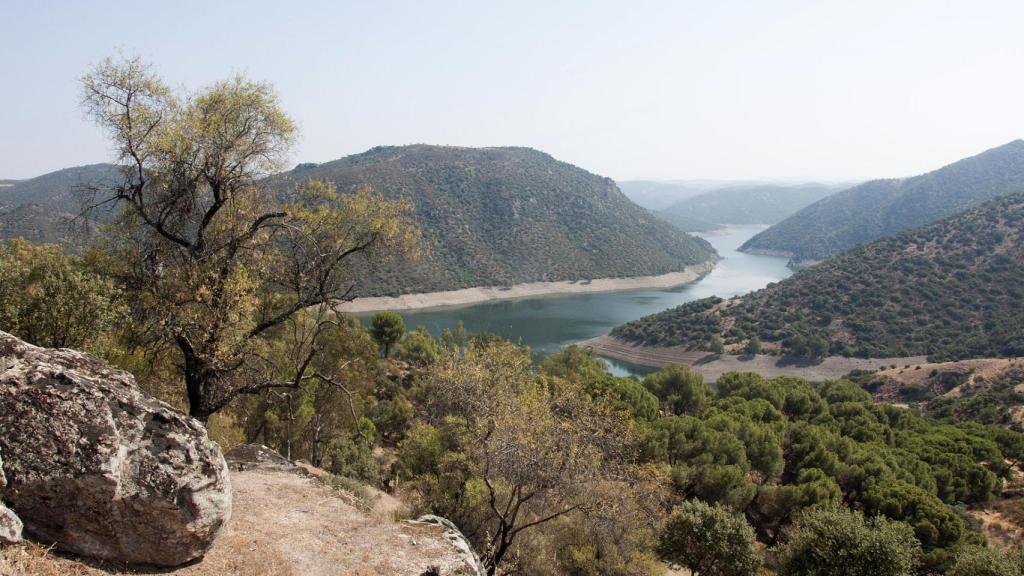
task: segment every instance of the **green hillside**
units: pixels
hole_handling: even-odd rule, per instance
[[[756,224],[774,224],[803,208],[839,190],[842,186],[823,184],[809,183],[793,185],[778,185],[768,184],[730,187],[712,191],[679,201],[658,212],[659,216],[686,231],[702,231],[717,228],[727,224],[751,225]]]
[[[56,243],[64,241],[84,229],[72,221],[82,210],[86,196],[83,188],[90,186],[110,187],[120,175],[119,169],[111,164],[95,164],[60,170],[27,180],[2,182],[9,185],[0,186],[0,238],[22,238],[36,242]]]
[[[1017,140],[926,174],[910,178],[871,181],[835,194],[813,204],[750,239],[740,249],[746,251],[767,251],[790,254],[795,262],[820,260],[837,255],[855,246],[933,222],[981,204],[996,197],[1024,190],[1024,141]]]
[[[1024,355],[1024,217],[1024,194],[1016,194],[993,200],[972,211],[857,248],[744,297],[726,301],[716,298],[697,301],[617,327],[613,334],[627,340],[654,345],[683,345],[692,349],[707,349],[714,333],[724,335],[726,345],[738,350],[756,335],[768,350],[779,349],[784,353],[805,356],[840,354],[867,357],[907,356],[925,354],[935,359]]]
[[[321,178],[333,181],[342,193],[367,186],[389,198],[406,198],[416,207],[413,216],[422,229],[427,256],[414,262],[402,262],[369,271],[362,293],[378,295],[445,290],[476,286],[501,286],[524,282],[566,280],[662,274],[707,260],[714,252],[708,243],[682,233],[624,197],[612,180],[591,173],[529,148],[468,148],[418,145],[380,148],[320,165],[303,165],[273,181],[284,191],[302,179]]]

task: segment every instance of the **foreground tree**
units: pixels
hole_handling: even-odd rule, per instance
[[[914,576],[921,554],[921,548],[909,525],[879,517],[868,519],[856,512],[822,509],[807,511],[798,522],[790,537],[790,541],[782,547],[780,575],[789,576]]]
[[[309,378],[321,334],[334,320],[332,305],[353,295],[350,265],[358,258],[378,258],[410,248],[416,236],[406,217],[407,204],[386,202],[368,192],[340,197],[329,183],[310,182],[289,193],[272,190],[267,177],[280,169],[297,133],[294,123],[283,111],[271,86],[236,76],[189,95],[175,95],[143,62],[135,58],[121,61],[106,60],[83,78],[84,104],[91,117],[108,132],[123,167],[123,181],[112,190],[92,190],[91,207],[115,204],[124,207],[113,227],[117,240],[114,250],[139,323],[148,323],[151,338],[177,348],[191,416],[204,421],[239,395],[275,388],[296,388]],[[268,360],[269,339],[284,333],[288,338],[287,366]],[[312,320],[295,321],[297,312],[310,309]]]
[[[461,422],[461,449],[473,472],[468,480],[457,488],[459,492],[478,493],[483,503],[483,529],[470,531],[483,534],[483,560],[489,574],[495,573],[519,536],[525,531],[570,515],[582,515],[592,521],[603,518],[614,522],[614,508],[631,493],[631,487],[643,485],[629,462],[632,449],[631,435],[624,413],[590,397],[579,383],[536,376],[532,370],[529,351],[506,342],[476,342],[462,355],[450,354],[440,360],[431,375],[430,387],[436,404],[432,413],[448,422]]]
[[[717,505],[711,506],[697,499],[685,502],[674,510],[662,531],[657,548],[660,556],[666,561],[689,569],[694,576],[745,576],[757,574],[762,561],[756,550],[754,532],[743,516]]]

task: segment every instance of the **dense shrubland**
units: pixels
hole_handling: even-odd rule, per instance
[[[356,289],[360,295],[383,295],[456,289],[477,286],[505,286],[524,282],[570,280],[664,274],[707,260],[714,251],[704,240],[687,236],[629,201],[611,181],[528,148],[470,148],[418,145],[380,148],[319,165],[303,165],[272,180],[280,190],[289,190],[295,183],[315,178],[331,182],[342,192],[355,192],[367,186],[391,200],[405,200],[414,207],[411,216],[423,232],[424,257],[366,266],[367,280]]]
[[[459,326],[438,340],[421,329],[404,332],[393,345],[392,359],[384,359],[381,343],[355,319],[339,318],[321,339],[322,358],[335,364],[310,371],[335,373],[332,378],[312,378],[296,389],[270,389],[238,398],[210,421],[211,431],[223,442],[257,441],[343,476],[396,492],[417,511],[433,511],[455,520],[492,566],[539,574],[657,574],[663,560],[694,566],[727,555],[735,571],[700,573],[749,574],[763,561],[787,574],[808,574],[796,561],[821,542],[815,531],[840,528],[819,516],[856,511],[861,517],[849,519],[850,546],[892,549],[891,574],[899,574],[908,561],[921,569],[952,570],[959,562],[1010,562],[976,546],[984,542],[964,510],[991,502],[1012,472],[1007,462],[1024,459],[1022,435],[976,423],[940,423],[905,409],[876,403],[857,384],[841,381],[815,386],[794,377],[766,380],[753,374],[726,374],[713,391],[686,368],[671,367],[641,380],[608,376],[599,360],[573,347],[532,366],[529,351],[486,334],[468,338]],[[140,371],[140,384],[176,405],[185,406],[184,388],[173,355],[150,356],[151,367]],[[114,326],[97,328],[94,350],[130,368],[134,356],[121,339],[132,334]],[[266,350],[286,356],[292,348],[287,334],[270,339]],[[11,279],[12,287],[30,288],[37,278],[26,272]],[[817,549],[813,554],[833,558],[855,554],[852,550]],[[706,530],[728,537],[729,546],[696,537]],[[23,305],[11,300],[7,291],[6,310]]]
[[[682,345],[692,349],[709,349],[712,337],[719,333],[734,350],[753,337],[779,345],[783,353],[814,357],[836,354],[864,357],[892,357],[924,355],[940,360],[988,356],[1024,356],[1024,259],[1024,195],[1017,194],[998,199],[968,213],[863,246],[748,295],[725,302],[717,297],[693,302],[617,327],[612,334],[628,340],[651,345]]]

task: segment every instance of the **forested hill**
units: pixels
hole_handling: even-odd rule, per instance
[[[414,218],[422,229],[427,256],[415,262],[401,262],[371,271],[362,294],[383,295],[456,289],[475,286],[498,286],[535,281],[582,280],[603,277],[655,275],[680,270],[686,266],[706,261],[714,253],[708,242],[686,235],[625,198],[611,179],[598,176],[529,148],[470,148],[417,145],[397,147],[378,147],[362,153],[319,165],[302,165],[274,180],[284,189],[310,177],[332,180],[342,193],[366,186],[389,198],[406,198],[415,205]]]
[[[23,238],[37,242],[59,242],[67,239],[72,219],[81,212],[83,205],[83,187],[90,186],[109,188],[120,176],[119,168],[112,164],[95,164],[63,169],[27,180],[7,181],[13,185],[0,187],[0,238]]]
[[[779,184],[765,184],[729,187],[715,190],[681,200],[658,212],[659,216],[685,231],[701,231],[713,229],[729,224],[775,224],[810,204],[834,193],[840,189],[840,185],[808,183],[791,185]]]
[[[999,196],[1024,190],[1024,141],[1018,140],[919,176],[903,179],[875,180],[845,190],[813,204],[750,239],[741,249],[747,251],[767,251],[790,254],[795,262],[820,260],[837,255],[855,246],[912,228],[930,223],[974,207]]]
[[[725,301],[715,298],[697,301],[617,327],[612,334],[627,340],[654,345],[679,345],[708,350],[714,334],[721,334],[728,349],[743,350],[756,335],[765,349],[806,356],[837,354],[873,357],[908,356],[926,354],[938,360],[988,356],[1024,356],[1024,217],[1024,193],[999,198],[969,212],[862,246],[741,298]]]

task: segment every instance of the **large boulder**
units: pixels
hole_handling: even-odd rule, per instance
[[[0,501],[0,544],[11,544],[20,542],[23,526],[20,520],[11,510],[7,508]],[[6,479],[2,467],[2,457],[0,457],[0,489],[6,486]]]
[[[241,471],[256,469],[283,470],[281,471],[295,470],[296,466],[286,458],[277,452],[263,445],[254,443],[250,444],[240,444],[233,447],[224,454],[230,470]]]
[[[197,558],[208,549],[231,515],[231,492],[227,465],[217,445],[209,439],[202,424],[138,390],[132,375],[111,367],[91,355],[65,349],[55,350],[36,347],[0,331],[0,443],[7,486],[0,489],[0,498],[22,518],[26,535],[72,553],[123,563],[175,566]]]

